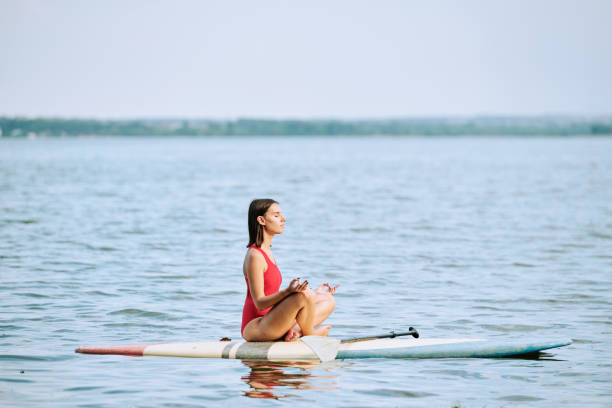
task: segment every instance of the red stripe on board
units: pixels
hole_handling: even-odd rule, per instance
[[[150,344],[126,344],[124,345],[98,346],[85,346],[79,347],[74,351],[78,353],[89,354],[109,354],[116,355],[139,356],[143,356],[144,349]]]

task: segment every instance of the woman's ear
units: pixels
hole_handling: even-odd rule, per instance
[[[265,220],[263,216],[258,216],[257,219],[258,223],[263,226],[265,225]]]

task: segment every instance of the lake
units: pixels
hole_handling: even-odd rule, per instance
[[[405,407],[608,407],[612,405],[612,138],[338,137],[114,138],[0,140],[0,405],[64,407],[168,406],[266,406]],[[423,337],[473,337],[497,339],[570,338],[574,344],[547,352],[537,359],[340,360],[319,364],[79,355],[73,352],[78,345],[238,339],[246,286],[241,270],[247,242],[247,208],[252,198],[276,198],[287,220],[284,234],[275,237],[272,248],[286,285],[292,277],[338,284],[337,308],[329,320],[331,335],[343,338],[417,327]]]

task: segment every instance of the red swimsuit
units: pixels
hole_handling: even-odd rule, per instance
[[[278,292],[282,281],[282,277],[276,264],[273,263],[262,249],[255,246],[248,247],[260,251],[265,258],[267,265],[267,269],[264,275],[264,295],[267,296]],[[257,309],[253,301],[250,291],[248,279],[245,277],[247,285],[247,293],[243,309],[241,333],[243,332],[246,325],[252,320],[258,317],[264,316],[272,307],[262,310]]]

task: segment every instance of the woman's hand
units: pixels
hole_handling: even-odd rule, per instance
[[[308,281],[306,280],[302,283],[300,283],[300,278],[294,278],[286,289],[287,294],[291,294],[299,292],[304,292],[308,287]]]
[[[338,285],[337,285],[333,287],[328,283],[323,283],[317,288],[316,293],[328,293],[332,295],[334,295],[335,294],[338,287]]]

